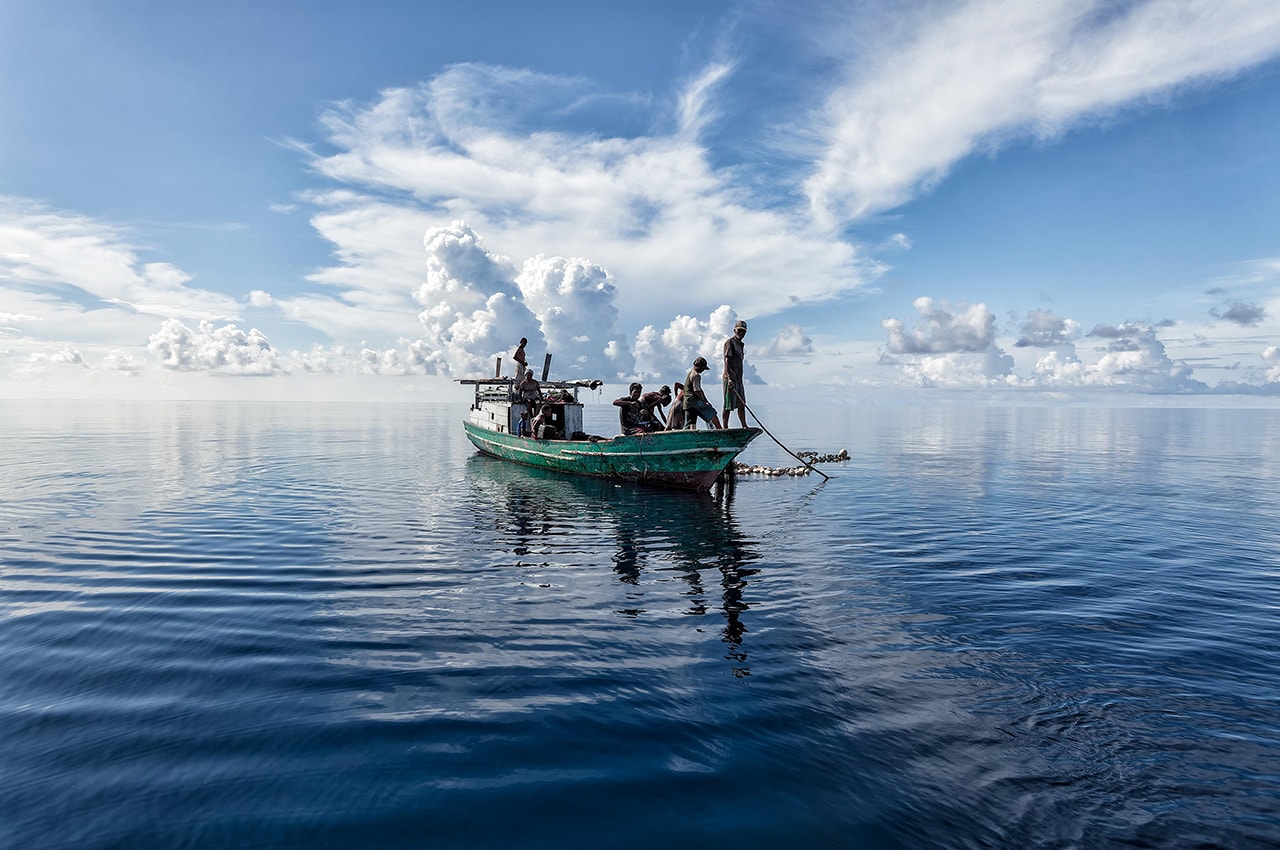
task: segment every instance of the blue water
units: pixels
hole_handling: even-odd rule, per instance
[[[748,479],[717,495],[700,496],[547,474],[479,457],[462,436],[456,405],[4,404],[0,417],[0,848],[486,847],[1257,848],[1280,846],[1280,413],[1266,410],[848,407],[756,410],[795,449],[850,450],[851,461],[825,467],[833,479]],[[790,460],[762,437],[743,459],[779,465]],[[607,431],[613,408],[598,404],[588,412]]]

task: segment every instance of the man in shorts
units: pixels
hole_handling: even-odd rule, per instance
[[[714,408],[707,399],[702,387],[701,376],[709,367],[705,358],[700,356],[694,360],[693,365],[686,377],[684,384],[684,399],[685,429],[696,430],[698,417],[706,420],[712,428],[718,429],[722,427]]]
[[[724,425],[727,429],[731,410],[736,410],[742,427],[747,428],[745,390],[743,378],[744,358],[744,339],[747,329],[746,321],[739,320],[735,324],[733,334],[724,341],[723,348],[723,358],[724,366],[722,374],[723,390],[723,401],[722,416]]]

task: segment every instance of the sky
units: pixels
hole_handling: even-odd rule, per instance
[[[0,397],[425,399],[462,377],[487,376],[527,336],[532,364],[553,353],[552,377],[672,383],[699,354],[715,363],[735,320],[747,320],[747,379],[762,392],[838,398],[872,392],[1043,398],[1280,397],[1280,5],[1271,0],[721,2],[714,0],[623,2],[191,2],[0,1]]]

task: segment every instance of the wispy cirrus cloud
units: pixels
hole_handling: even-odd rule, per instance
[[[238,304],[225,295],[189,286],[192,277],[170,263],[142,261],[124,230],[81,215],[58,212],[25,199],[0,196],[0,242],[7,250],[0,258],[0,299],[19,301],[29,294],[50,307],[72,305],[77,309],[116,309],[151,315],[217,319],[236,316]]]
[[[1096,0],[1045,0],[1035,3],[976,0],[959,4],[931,3],[905,11],[896,5],[860,7],[857,27],[874,30],[882,39],[846,68],[847,81],[828,96],[822,120],[814,132],[824,147],[805,188],[815,216],[833,226],[898,206],[938,183],[958,161],[976,152],[998,148],[1015,137],[1049,139],[1088,119],[1152,100],[1180,87],[1228,77],[1280,55],[1280,6],[1269,0],[1149,0],[1118,4]]]

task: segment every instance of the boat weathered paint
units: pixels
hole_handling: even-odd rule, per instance
[[[603,437],[589,436],[582,431],[582,405],[577,397],[580,386],[598,386],[600,382],[544,382],[541,386],[566,396],[563,401],[553,402],[554,424],[571,439],[537,439],[513,433],[524,403],[511,401],[511,379],[495,378],[460,381],[476,386],[476,397],[463,426],[468,438],[481,452],[498,458],[535,467],[588,476],[639,481],[663,486],[702,491],[709,490],[723,471],[761,431],[755,428],[663,431],[644,435]]]

